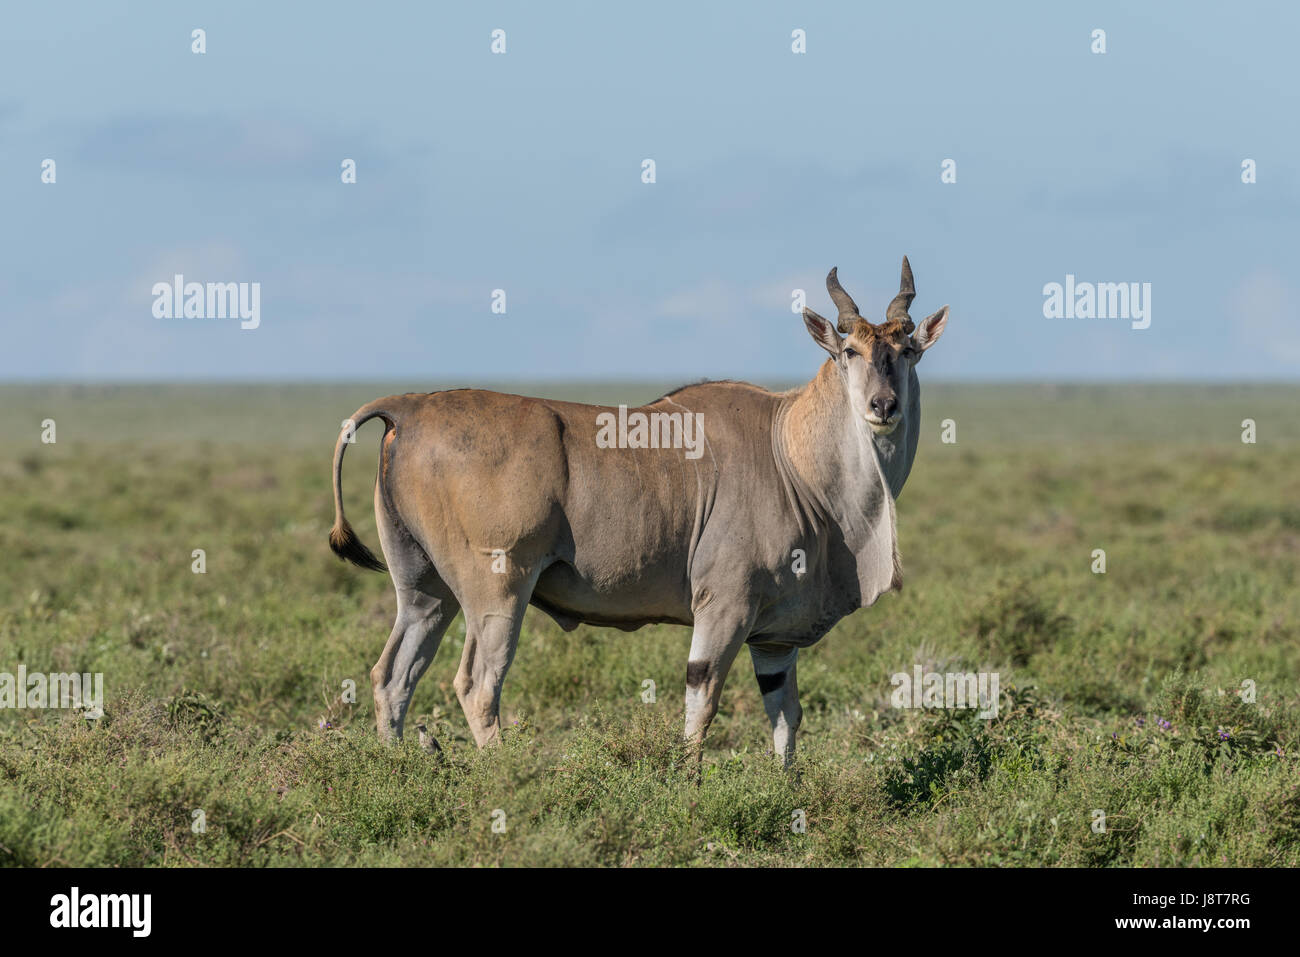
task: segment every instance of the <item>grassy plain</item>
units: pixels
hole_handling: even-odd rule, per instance
[[[383,748],[374,733],[367,675],[390,629],[394,604],[388,578],[340,563],[328,550],[330,455],[340,421],[370,397],[448,383],[392,382],[340,385],[0,386],[0,672],[103,672],[107,714],[95,723],[68,711],[0,710],[0,865],[1300,865],[1300,586],[1300,389],[1289,387],[926,385],[922,448],[897,508],[906,588],[846,620],[800,659],[804,715],[797,775],[776,767],[761,703],[745,655],[729,678],[697,788],[679,744],[688,630],[658,625],[632,634],[584,627],[568,634],[532,610],[502,700],[507,730],[501,748],[475,751],[451,687],[464,632],[455,622],[412,703],[449,752],[441,764],[413,744]],[[891,708],[890,676],[919,663],[934,671],[998,671],[1003,695],[999,717]],[[378,546],[369,502],[380,425],[364,426],[344,472],[349,515],[365,542]],[[511,390],[635,405],[678,383],[563,386],[547,383]],[[57,443],[41,444],[41,420],[56,420]],[[941,420],[956,421],[956,444],[940,442]],[[1257,443],[1242,444],[1242,419],[1256,420]],[[345,679],[357,682],[356,705],[339,700]],[[1105,549],[1107,573],[1093,574],[1093,549]],[[206,574],[190,571],[196,548],[206,550]],[[644,679],[657,683],[657,702],[642,703]]]

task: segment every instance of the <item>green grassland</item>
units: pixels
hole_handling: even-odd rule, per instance
[[[504,741],[483,753],[474,749],[451,686],[465,632],[455,622],[411,706],[446,748],[446,761],[376,741],[367,675],[389,632],[395,603],[387,577],[340,563],[328,550],[330,459],[339,423],[363,402],[388,392],[440,388],[451,383],[394,382],[370,385],[0,386],[0,671],[103,672],[107,714],[93,723],[68,710],[0,710],[0,865],[925,865],[1300,866],[1300,587],[1300,387],[926,385],[922,447],[897,509],[906,587],[844,621],[800,659],[799,682],[805,711],[796,774],[779,769],[747,657],[738,658],[706,747],[700,783],[680,742],[688,630],[662,625],[630,633],[583,627],[569,634],[531,610],[503,698]],[[919,663],[934,671],[998,671],[1002,708],[991,722],[971,712],[893,709],[889,678]],[[370,496],[380,425],[364,426],[345,470],[345,500],[362,539],[377,546]],[[551,383],[511,390],[635,405],[678,383],[562,386]],[[1242,419],[1257,421],[1258,442],[1241,443]],[[39,441],[44,418],[57,421],[57,443]],[[940,442],[941,420],[956,421],[957,443]],[[206,574],[190,571],[195,548],[206,550]],[[1107,573],[1091,572],[1096,548],[1106,550]],[[341,699],[346,679],[357,683],[356,704]],[[657,701],[642,702],[644,680],[656,682]],[[1105,832],[1093,831],[1093,810],[1106,812]],[[190,827],[201,808],[207,830]]]

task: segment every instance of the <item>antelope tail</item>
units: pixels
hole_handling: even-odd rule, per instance
[[[385,571],[385,565],[359,539],[344,514],[341,486],[341,477],[343,457],[350,438],[354,437],[356,429],[369,420],[378,417],[383,419],[388,429],[393,429],[395,422],[391,413],[379,407],[379,403],[370,403],[358,409],[350,419],[351,426],[342,430],[336,443],[333,460],[333,487],[335,518],[329,537],[330,548],[340,559],[349,561],[362,568],[379,571]]]

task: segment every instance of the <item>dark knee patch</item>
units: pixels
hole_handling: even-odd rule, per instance
[[[769,674],[756,674],[757,682],[761,693],[765,695],[782,687],[786,680],[786,671]]]
[[[710,669],[710,665],[708,661],[689,661],[687,667],[686,682],[689,687],[694,687],[700,685],[707,679]]]

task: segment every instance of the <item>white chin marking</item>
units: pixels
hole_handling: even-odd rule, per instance
[[[895,431],[901,421],[901,417],[888,422],[866,418],[865,420],[873,433],[879,435],[887,435]]]

